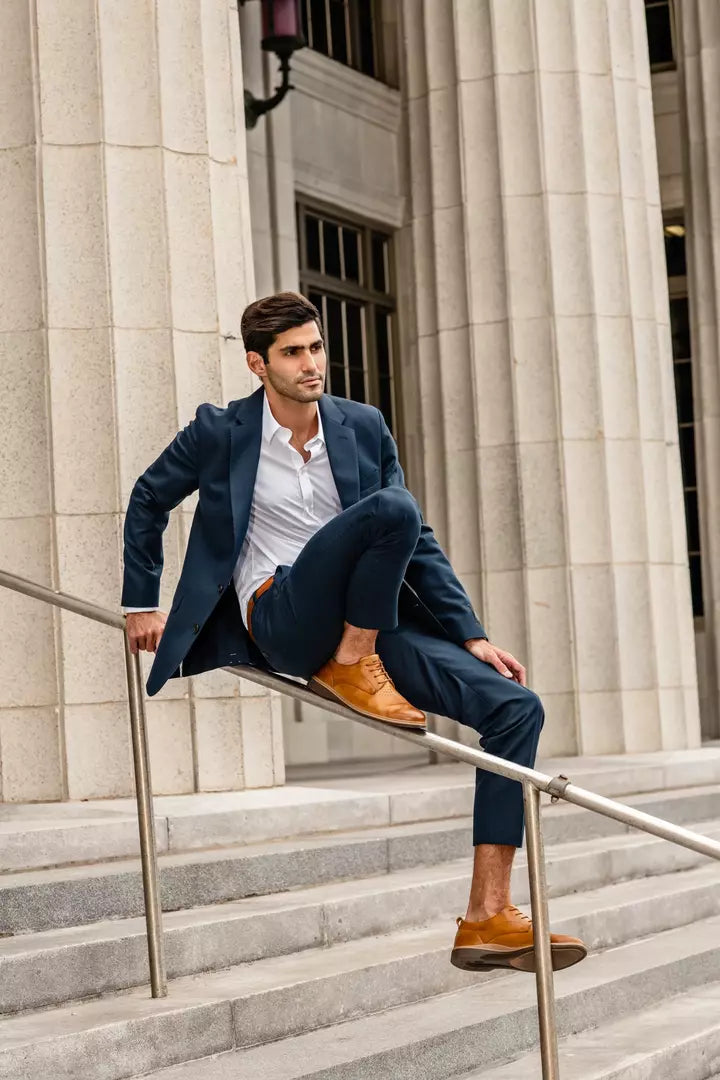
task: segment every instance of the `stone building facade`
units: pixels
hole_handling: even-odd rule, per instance
[[[258,0],[6,0],[0,8],[0,400],[0,564],[4,569],[111,607],[119,605],[123,512],[134,480],[205,399],[222,404],[253,390],[238,332],[243,306],[258,295],[298,286],[322,305],[329,341],[331,391],[378,403],[394,427],[408,480],[494,638],[522,658],[547,707],[544,753],[589,754],[689,747],[718,734],[718,618],[720,614],[720,372],[717,310],[720,16],[713,0],[667,2],[632,0],[302,0],[309,47],[292,57],[293,91],[282,105],[246,132],[243,91],[266,97],[276,83],[275,59],[262,53]],[[134,790],[119,634],[5,591],[0,640],[0,800],[9,802],[118,796]],[[173,681],[147,704],[154,790],[169,794],[279,784],[288,765],[406,754],[394,739],[295,705],[221,673]],[[192,498],[173,512],[166,536],[162,603],[171,597],[193,510]]]

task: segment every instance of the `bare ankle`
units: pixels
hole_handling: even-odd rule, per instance
[[[482,906],[468,906],[465,917],[465,921],[481,923],[492,918],[505,908],[509,902],[497,902],[494,904],[489,903]]]
[[[356,664],[366,655],[372,655],[368,653],[356,655],[350,651],[342,651],[338,650],[333,655],[333,660],[340,665],[348,666]]]
[[[363,658],[375,654],[377,630],[359,628],[346,623],[342,637],[333,656],[334,660],[340,664],[351,665],[357,663]]]

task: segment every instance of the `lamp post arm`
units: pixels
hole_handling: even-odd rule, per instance
[[[245,122],[247,130],[254,128],[259,117],[275,108],[285,97],[289,90],[293,88],[290,82],[290,55],[280,55],[280,71],[282,75],[282,82],[271,97],[264,99],[257,99],[249,90],[245,90],[244,98],[245,106]]]

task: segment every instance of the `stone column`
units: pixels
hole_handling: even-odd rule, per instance
[[[298,289],[298,261],[293,164],[292,92],[282,105],[261,117],[255,127],[247,133],[247,155],[256,289],[258,298],[277,291]],[[272,96],[280,82],[277,56],[261,49],[262,29],[260,4],[244,4],[240,13],[245,84],[258,99]]]
[[[693,364],[695,430],[701,531],[704,607],[703,630],[699,636],[704,647],[698,658],[707,692],[703,704],[705,735],[720,736],[720,360],[720,207],[717,196],[720,183],[720,112],[718,108],[718,80],[720,76],[720,10],[712,0],[685,0],[675,7],[679,41],[679,75],[682,118],[684,122],[684,175],[687,266]]]
[[[206,399],[222,404],[251,390],[239,336],[241,310],[254,291],[242,103],[242,73],[237,10],[218,0],[130,0],[122,5],[9,0],[0,13],[0,39],[8,51],[3,141],[7,180],[1,212],[11,265],[19,267],[18,294],[3,313],[4,369],[19,404],[3,433],[8,481],[3,487],[5,521],[0,558],[5,566],[115,609],[120,597],[123,512],[135,479]],[[134,791],[120,634],[65,612],[52,618],[49,610],[12,599],[20,632],[9,645],[4,667],[17,674],[3,681],[0,737],[5,801],[128,795]],[[154,789],[158,794],[272,785],[284,777],[278,705],[270,696],[220,674],[172,682],[147,705]],[[166,562],[160,605],[167,611],[183,554],[194,500],[174,513],[165,536]],[[38,736],[14,739],[19,726],[33,721]]]
[[[36,141],[38,97],[33,75],[32,27],[28,0],[10,0],[0,7],[0,68],[4,85],[0,97],[0,277],[0,398],[3,404],[0,431],[0,566],[51,587],[55,574],[50,420],[47,399],[47,355],[43,221],[38,214],[37,193],[42,179]],[[58,714],[57,629],[52,610],[17,594],[0,589],[2,624],[0,647],[0,796],[3,800],[56,799],[63,796],[63,778],[60,763],[63,752],[63,733]]]
[[[642,6],[625,0],[457,0],[449,5],[405,5],[405,62],[413,183],[411,213],[417,275],[417,328],[423,396],[426,508],[495,640],[527,659],[532,683],[547,705],[544,753],[609,753],[696,745],[699,735],[694,654],[649,70]]]

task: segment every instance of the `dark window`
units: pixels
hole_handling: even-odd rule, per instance
[[[693,611],[695,616],[702,616],[704,611],[702,583],[700,530],[698,499],[696,457],[695,418],[692,382],[692,347],[686,277],[685,236],[684,226],[678,222],[667,222],[664,227],[666,255],[670,293],[670,316],[679,438],[684,496]]]
[[[340,227],[332,222],[324,221],[323,227],[324,273],[332,277],[338,278],[342,278],[342,270],[340,252]]]
[[[347,280],[360,283],[360,234],[357,230],[344,227],[343,234],[344,276]]]
[[[671,69],[676,67],[674,40],[673,15],[671,0],[645,0],[645,10],[651,71]]]
[[[664,230],[665,252],[668,277],[686,276],[685,248],[685,229],[683,223],[665,223]]]
[[[697,616],[702,616],[704,609],[704,601],[702,587],[701,557],[699,553],[690,553],[689,559],[693,613]]]
[[[391,236],[379,229],[346,221],[329,213],[320,213],[300,203],[298,207],[298,231],[301,253],[300,288],[320,310],[325,328],[328,359],[327,391],[332,394],[375,405],[381,410],[391,431],[397,433],[396,395],[393,344],[395,302],[391,286]]]
[[[371,240],[372,254],[373,278],[373,287],[378,291],[385,292],[387,287],[386,280],[387,273],[386,266],[386,253],[387,239],[381,234],[373,232]]]
[[[676,360],[684,360],[690,358],[691,352],[688,300],[687,296],[673,297],[670,301],[670,315],[673,355]]]
[[[686,361],[680,360],[675,363],[675,383],[678,418],[680,424],[693,423],[694,417],[692,390],[692,373],[691,362],[689,357]]]
[[[378,0],[302,0],[303,31],[309,47],[328,56],[369,76],[379,78],[377,51],[375,6]]]
[[[316,218],[308,215],[306,222],[306,234],[307,256],[308,266],[313,270],[320,272],[322,269],[322,262],[320,240],[320,221]]]

